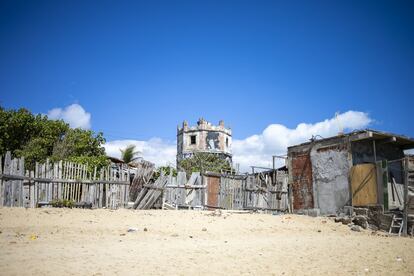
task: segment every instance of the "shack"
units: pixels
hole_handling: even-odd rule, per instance
[[[414,187],[412,172],[409,168],[412,158],[405,155],[404,151],[414,148],[414,139],[404,136],[367,129],[321,139],[313,139],[306,143],[289,147],[288,154],[289,184],[292,190],[291,199],[291,207],[294,212],[301,212],[325,215],[337,214],[349,206],[376,206],[381,208],[383,212],[396,209],[403,210],[408,200],[408,194]]]

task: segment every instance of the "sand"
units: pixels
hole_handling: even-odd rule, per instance
[[[169,211],[103,210],[58,209],[46,208],[39,209],[1,208],[0,213],[0,275],[190,275],[236,275],[240,274],[263,275],[405,275],[414,274],[414,239],[408,238],[388,237],[385,233],[366,230],[359,232],[351,231],[348,226],[336,223],[328,218],[314,218],[296,215],[240,214],[223,212],[220,216],[213,216],[211,211]]]

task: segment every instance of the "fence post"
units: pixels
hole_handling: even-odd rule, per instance
[[[9,180],[5,180],[3,184],[4,186],[4,206],[10,207],[11,205],[10,199],[11,195],[11,188],[12,182]],[[4,166],[4,174],[11,174],[11,154],[10,152],[6,152]]]

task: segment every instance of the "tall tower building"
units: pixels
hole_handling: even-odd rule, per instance
[[[206,152],[216,154],[222,158],[231,162],[232,156],[231,150],[232,140],[232,132],[230,128],[225,128],[224,121],[220,121],[218,126],[213,125],[202,118],[201,117],[198,121],[196,126],[188,126],[187,120],[183,122],[182,127],[177,127],[177,164],[182,160],[190,157],[196,152]]]

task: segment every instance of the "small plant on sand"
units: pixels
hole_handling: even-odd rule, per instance
[[[52,206],[58,208],[73,208],[74,204],[74,202],[70,200],[64,199],[62,200],[53,200],[51,203]]]

